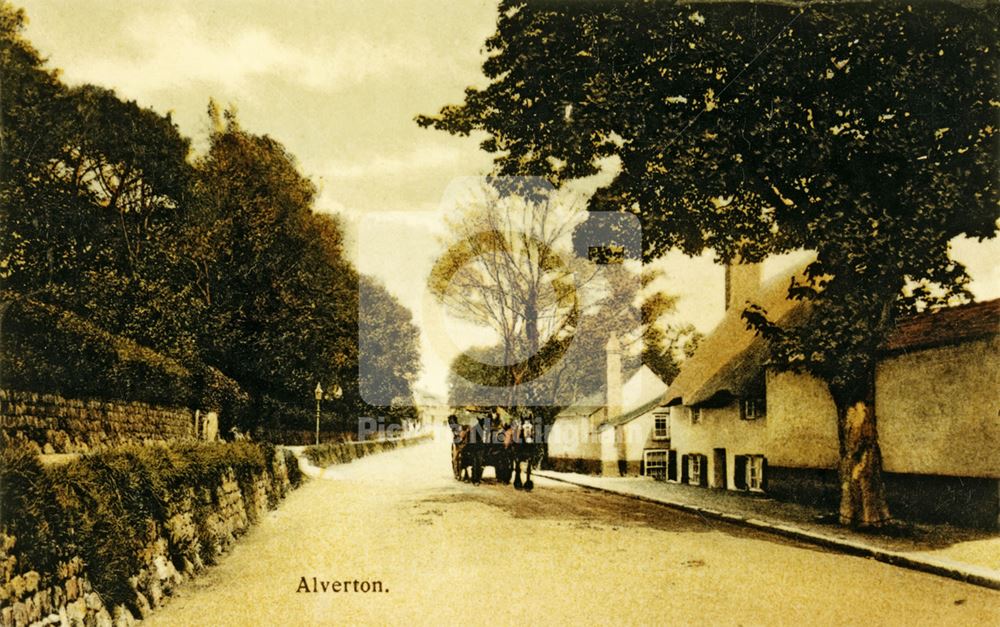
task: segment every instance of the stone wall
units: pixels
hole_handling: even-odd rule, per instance
[[[148,443],[176,441],[195,437],[195,413],[188,409],[158,407],[139,402],[115,402],[96,400],[66,399],[56,395],[4,390],[0,390],[0,427],[4,440],[26,440],[35,444],[41,453],[68,453],[85,452],[95,448],[126,443]]]
[[[384,452],[399,448],[430,442],[432,438],[431,432],[420,435],[402,438],[391,438],[375,440],[331,442],[318,445],[307,446],[302,453],[314,466],[323,467],[335,464],[347,463],[365,456]]]
[[[198,573],[222,554],[271,507],[286,494],[290,487],[284,454],[279,450],[270,471],[253,478],[253,488],[245,495],[233,471],[228,472],[217,486],[209,487],[189,487],[184,497],[173,501],[165,524],[150,524],[148,543],[140,556],[142,568],[128,579],[135,597],[131,603],[108,607],[91,584],[84,561],[76,556],[59,563],[55,573],[23,572],[18,567],[17,538],[0,532],[0,623],[3,627],[26,625],[132,625],[163,604],[179,584]],[[200,521],[195,518],[196,505],[212,507],[211,513]]]

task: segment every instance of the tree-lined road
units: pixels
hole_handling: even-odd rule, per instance
[[[384,624],[561,624],[569,622],[653,624],[996,624],[1000,593],[863,559],[845,556],[649,504],[538,479],[534,493],[526,494],[487,481],[477,488],[451,479],[446,449],[437,442],[360,460],[332,470],[293,493],[212,568],[188,584],[148,621],[153,625],[342,624],[362,622]],[[302,592],[304,576],[307,589],[338,581],[341,592]],[[363,582],[380,582],[384,592],[361,593]]]

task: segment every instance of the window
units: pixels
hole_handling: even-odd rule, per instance
[[[688,456],[688,483],[695,485],[702,485],[703,470],[702,455],[693,454]]]
[[[755,491],[763,491],[764,456],[754,455],[748,456],[746,466],[746,484],[748,490]]]
[[[653,440],[660,440],[669,439],[670,435],[668,414],[655,414],[654,419]]]
[[[703,411],[701,407],[687,407],[688,418],[692,424],[696,424],[701,422],[703,417]]]
[[[765,483],[766,461],[765,457],[761,455],[742,455],[735,458],[735,488],[742,490],[747,490],[761,492],[765,491]]]
[[[745,420],[751,420],[762,419],[766,417],[766,399],[762,398],[756,398],[752,399],[744,399],[741,403],[741,418]]]
[[[644,457],[645,475],[661,481],[666,480],[667,468],[667,458],[668,450],[648,450],[644,451]]]

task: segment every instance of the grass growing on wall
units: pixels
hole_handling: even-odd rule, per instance
[[[378,440],[335,442],[319,444],[305,447],[303,453],[312,464],[319,467],[325,467],[333,464],[346,463],[365,456],[392,450],[396,448],[428,441],[432,438],[430,433],[410,438]]]
[[[246,500],[254,499],[254,479],[265,475],[271,478],[270,500],[277,501],[283,489],[276,472],[275,448],[267,444],[241,442],[164,446],[129,446],[93,453],[63,466],[43,467],[36,456],[23,447],[13,446],[0,450],[0,531],[17,539],[10,553],[17,556],[19,571],[36,570],[42,575],[42,586],[49,584],[59,562],[79,555],[84,561],[92,585],[110,608],[123,603],[131,609],[136,596],[128,580],[143,567],[142,552],[162,532],[164,523],[180,506],[189,505],[200,529],[217,507],[217,488],[229,472],[233,472]],[[209,563],[215,558],[212,539],[203,536],[200,548],[202,561]],[[182,563],[191,547],[170,545],[170,558],[177,564]]]

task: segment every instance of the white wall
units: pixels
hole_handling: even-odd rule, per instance
[[[754,420],[741,420],[738,404],[734,402],[723,408],[703,408],[701,421],[692,425],[683,406],[675,406],[671,408],[671,447],[677,450],[678,464],[682,455],[693,454],[706,455],[707,465],[706,470],[710,486],[715,487],[712,483],[715,474],[714,461],[714,448],[726,448],[726,486],[731,488],[734,484],[735,455],[766,454],[767,434],[766,426],[771,417]],[[678,468],[678,479],[682,475],[681,468]]]
[[[889,472],[951,476],[1000,477],[1000,337],[904,353],[887,358],[879,363],[876,376],[876,418],[884,469]],[[787,373],[768,373],[767,459],[770,465],[805,468],[836,468],[839,454],[836,410],[825,384],[812,377]]]
[[[777,373],[769,372],[767,376],[767,415],[766,422],[767,438],[765,453],[769,465],[799,468],[836,468],[839,456],[839,446],[836,408],[825,384],[819,380],[810,376],[791,373]]]
[[[901,354],[879,363],[876,381],[876,414],[885,470],[892,472],[977,477],[1000,477],[1000,336],[950,346]]]
[[[548,449],[549,457],[554,457],[574,459],[600,459],[600,444],[596,437],[591,435],[591,426],[589,418],[585,416],[577,417],[560,417],[552,425],[548,435]]]

